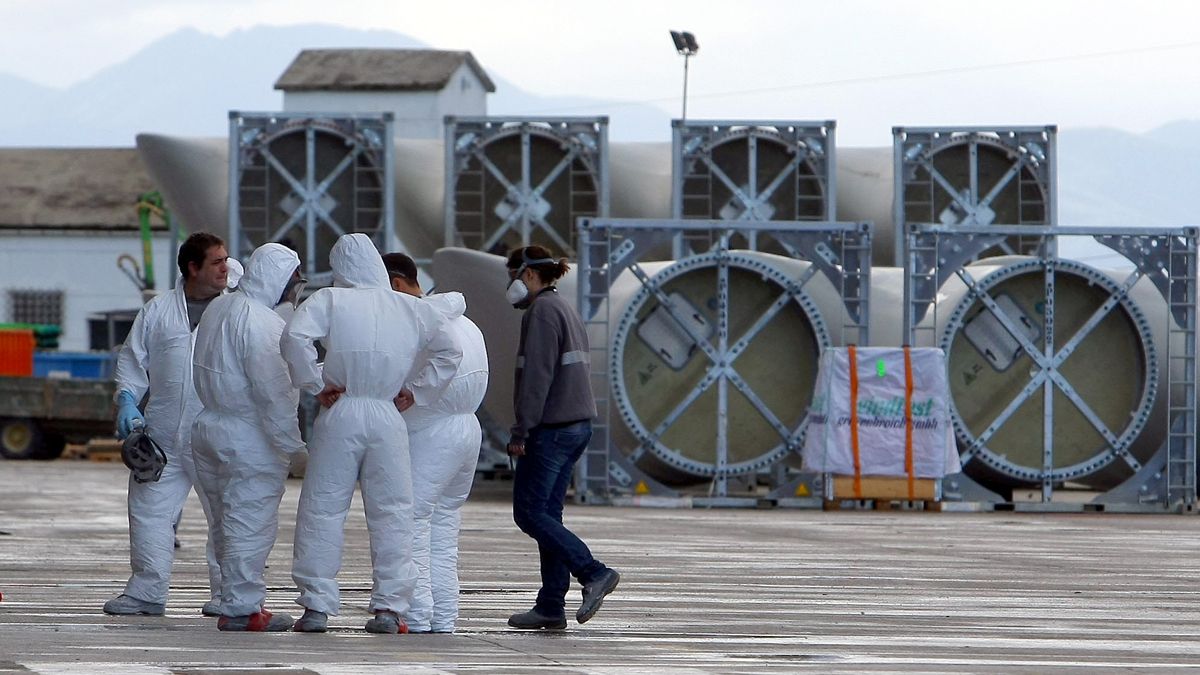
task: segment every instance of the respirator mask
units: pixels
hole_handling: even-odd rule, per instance
[[[290,304],[291,308],[295,309],[300,302],[302,294],[307,284],[307,279],[301,276],[298,268],[289,280],[284,289],[276,306],[286,303]]]
[[[516,308],[522,309],[528,306],[529,298],[529,289],[521,278],[524,271],[531,266],[558,262],[552,258],[528,259],[526,250],[522,250],[522,264],[514,270],[509,270],[511,278],[505,294],[506,300]]]
[[[134,479],[138,483],[157,482],[168,462],[165,452],[161,448],[146,432],[145,427],[139,425],[127,436],[122,445],[122,460],[131,471]]]

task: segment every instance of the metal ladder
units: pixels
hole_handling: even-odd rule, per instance
[[[370,231],[383,226],[379,219],[384,212],[384,205],[385,193],[381,178],[381,172],[373,167],[360,155],[353,160],[352,176],[355,208],[353,215],[352,230],[356,232]],[[369,180],[374,176],[377,180]]]
[[[601,283],[601,271],[610,265],[612,249],[611,234],[607,228],[600,229],[580,228],[577,249],[579,259],[577,274],[581,293],[579,310],[583,318],[589,340],[590,380],[598,415],[593,422],[591,438],[576,468],[575,498],[577,502],[595,502],[605,500],[610,493],[609,468],[609,455],[611,424],[611,386],[608,362],[610,305],[608,301],[609,283]]]
[[[248,243],[265,240],[270,234],[270,215],[268,205],[268,179],[269,175],[268,166],[265,161],[251,167],[244,164],[240,166],[241,176],[235,188],[238,192],[238,214],[241,236]],[[250,251],[239,250],[239,256],[248,257]],[[248,223],[244,215],[253,215],[252,221]],[[238,246],[244,243],[239,241]]]
[[[925,171],[925,180],[919,182],[915,181],[904,183],[903,209],[896,223],[901,229],[900,236],[904,235],[904,227],[910,222],[923,222],[932,223],[937,222],[937,216],[934,212],[934,193],[940,187],[935,185],[932,163]],[[914,207],[921,210],[921,218],[910,218],[909,214]],[[918,187],[923,194],[918,195],[914,193]]]
[[[692,165],[697,168],[690,173],[685,173],[682,182],[682,191],[679,217],[687,219],[709,219],[718,217],[712,211],[713,174],[707,163],[697,158]],[[693,233],[681,233],[676,235],[682,243],[685,255],[687,251],[696,252],[708,250],[714,242],[710,236]],[[699,193],[695,189],[694,185],[700,185],[703,189]],[[687,158],[683,158],[685,168]]]
[[[461,246],[479,249],[485,241],[484,186],[485,179],[483,166],[477,158],[471,157],[467,166],[458,175],[449,198],[454,199],[454,228]],[[471,185],[475,188],[469,190],[459,188],[466,180],[470,180]],[[475,227],[467,227],[468,220]]]
[[[844,233],[841,238],[841,249],[839,258],[842,262],[842,276],[840,292],[843,300],[843,316],[842,331],[844,337],[854,332],[853,343],[861,345],[868,345],[870,267],[872,252],[869,238],[853,233]],[[851,266],[846,263],[850,251],[856,252],[860,265],[851,272]],[[848,310],[851,305],[857,307],[858,319],[854,321]]]
[[[1173,506],[1177,504],[1184,510],[1191,510],[1196,503],[1196,434],[1197,396],[1196,383],[1197,242],[1194,236],[1189,238],[1169,237],[1168,286],[1169,290],[1168,307],[1169,338],[1168,347],[1169,412],[1168,423],[1167,479],[1168,503]],[[1180,321],[1173,321],[1177,311],[1181,314]],[[1182,372],[1179,377],[1172,376],[1176,372]]]
[[[595,176],[578,157],[573,159],[568,170],[570,196],[569,201],[569,213],[565,215],[570,220],[567,228],[569,235],[568,242],[575,251],[579,251],[579,244],[576,240],[576,229],[573,225],[579,217],[600,216],[600,196],[597,190],[598,186],[593,180]],[[593,185],[593,189],[580,189],[579,186]]]
[[[911,347],[927,347],[936,346],[936,296],[938,289],[938,274],[940,266],[936,263],[938,250],[938,240],[937,236],[909,234],[907,238],[910,258],[917,261],[934,260],[935,264],[928,272],[920,273],[914,267],[910,267],[906,281],[907,305],[904,312],[911,317],[911,333],[905,337]],[[933,320],[922,326],[920,319],[930,318],[917,312],[923,305],[926,312],[934,312]],[[924,236],[929,243],[923,245],[919,243]]]

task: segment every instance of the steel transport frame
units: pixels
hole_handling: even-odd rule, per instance
[[[579,219],[578,305],[591,337],[590,367],[597,398],[598,415],[591,442],[576,470],[576,500],[599,503],[624,495],[680,496],[680,492],[648,476],[634,464],[643,452],[665,453],[657,438],[678,418],[678,409],[656,430],[631,429],[642,445],[629,457],[613,445],[612,428],[614,413],[632,407],[613,382],[624,377],[619,356],[609,352],[617,318],[607,300],[610,286],[627,269],[643,284],[642,292],[655,298],[712,362],[706,376],[684,400],[686,405],[708,386],[718,387],[717,459],[707,497],[694,498],[692,504],[719,506],[757,505],[762,499],[745,490],[751,485],[737,481],[755,480],[754,467],[733,468],[728,461],[728,426],[726,393],[731,385],[743,393],[780,433],[783,450],[768,469],[771,477],[768,499],[776,504],[818,506],[820,486],[817,475],[789,473],[781,460],[802,447],[805,422],[791,430],[774,418],[732,366],[733,361],[782,307],[805,298],[804,286],[816,273],[823,273],[839,292],[843,310],[840,320],[843,335],[854,336],[859,344],[867,344],[872,230],[869,223],[790,221],[733,222],[720,220]],[[733,233],[771,236],[812,266],[800,278],[782,281],[785,291],[743,336],[728,335],[729,270],[734,254],[727,246]],[[712,250],[679,260],[658,275],[670,279],[672,269],[688,269],[700,264],[716,264],[718,298],[716,344],[696,334],[655,279],[650,278],[639,264],[679,236],[708,236],[717,242]],[[827,323],[835,317],[817,317]]]
[[[332,271],[318,269],[317,233],[326,228],[336,235],[364,231],[382,251],[402,250],[395,226],[394,129],[392,113],[361,115],[338,113],[229,111],[229,254],[237,259],[255,248],[245,232],[252,228],[267,233],[266,241],[278,241],[294,228],[304,229],[307,250],[299,251],[306,276],[313,287],[332,284]],[[302,134],[306,159],[303,166],[288,166],[271,152],[271,141],[292,134]],[[345,140],[345,152],[332,167],[317,167],[316,153],[319,133],[337,135]],[[352,222],[338,222],[331,212],[338,202],[328,193],[336,181],[351,181],[352,204],[347,205]],[[285,181],[291,191],[286,195],[269,195],[267,189],[267,177],[272,171]],[[272,229],[270,214],[286,200],[293,209],[284,223]],[[378,207],[361,208],[358,201],[378,203]],[[358,222],[360,215],[371,222],[368,229]],[[263,158],[261,164],[254,163],[255,156]]]
[[[500,116],[471,117],[447,116],[445,120],[445,189],[444,212],[446,246],[463,246],[489,252],[511,232],[518,233],[521,247],[531,245],[534,233],[545,233],[566,255],[574,256],[576,245],[565,239],[546,218],[552,208],[541,195],[560,178],[568,178],[573,219],[584,216],[604,217],[608,216],[610,195],[608,137],[608,117],[544,117]],[[520,175],[507,174],[485,154],[490,144],[516,137],[520,144]],[[487,211],[501,205],[484,203],[483,181],[486,177],[496,181],[507,190],[503,201],[508,211],[499,228],[489,234],[486,230]],[[532,172],[534,138],[557,144],[563,153],[546,175],[535,181]],[[595,198],[596,212],[576,211],[573,204],[579,196]],[[479,183],[477,190],[457,190],[460,179],[473,179]],[[591,181],[595,192],[578,188],[581,177]],[[582,172],[575,170],[576,161],[585,168]],[[468,169],[473,159],[478,165]],[[568,224],[568,240],[572,229]]]
[[[1196,511],[1197,333],[1197,228],[1120,228],[909,224],[905,244],[907,250],[904,319],[905,338],[913,346],[944,346],[945,335],[937,335],[937,312],[954,310],[941,307],[937,293],[950,278],[957,277],[968,287],[968,298],[979,299],[1034,362],[1037,368],[1026,387],[977,438],[969,432],[951,401],[952,418],[964,463],[982,460],[1004,470],[1003,458],[988,455],[986,440],[1028,399],[1041,393],[1043,400],[1041,502],[1010,502],[961,473],[944,479],[944,497],[985,508],[1055,511],[1086,510],[1190,513]],[[1102,319],[1125,301],[1130,290],[1141,278],[1148,278],[1166,302],[1166,355],[1158,392],[1167,397],[1166,440],[1150,461],[1143,464],[1127,451],[1135,434],[1117,435],[1103,424],[1071,384],[1057,370]],[[1053,440],[1054,418],[1053,397],[1057,388],[1086,416],[1108,443],[1099,462],[1126,462],[1135,473],[1123,483],[1083,504],[1054,500],[1069,467],[1055,469]],[[1078,273],[1087,266],[1057,256],[1061,237],[1089,237],[1127,259],[1135,267],[1123,282],[1109,289],[1110,297],[1062,347],[1056,350],[1054,330],[1056,269]],[[1043,270],[1046,306],[1040,340],[1033,341],[998,304],[985,285],[974,279],[966,267],[981,251],[1016,236],[1040,242],[1036,265]],[[1150,415],[1149,406],[1139,406],[1136,416]]]
[[[689,206],[700,202],[705,210],[711,212],[713,185],[720,184],[731,193],[730,201],[726,207],[731,213],[730,222],[770,221],[769,204],[779,189],[789,182],[796,189],[792,207],[797,212],[814,210],[805,208],[806,202],[822,199],[818,214],[811,218],[796,218],[808,222],[836,222],[836,122],[832,120],[814,121],[784,120],[676,120],[672,121],[672,183],[671,214],[674,219],[684,219]],[[730,177],[713,155],[723,146],[744,140],[746,144],[745,167],[748,181],[741,186]],[[765,185],[758,182],[758,151],[760,145],[777,147],[792,156]],[[680,232],[673,243],[674,258],[683,258],[689,250],[706,249],[714,242]],[[745,230],[749,249],[758,249],[758,230]],[[815,194],[805,196],[799,188],[807,182]]]

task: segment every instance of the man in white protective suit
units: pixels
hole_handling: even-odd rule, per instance
[[[158,481],[140,482],[131,474],[128,490],[128,508],[131,575],[122,594],[104,604],[105,613],[121,615],[164,615],[174,554],[174,529],[188,495],[196,481],[191,444],[192,425],[201,408],[192,380],[192,353],[195,329],[210,303],[226,289],[228,257],[223,239],[209,233],[195,233],[187,238],[178,252],[178,264],[182,277],[174,289],[153,298],[140,309],[118,357],[115,371],[118,437],[124,438],[142,424],[148,434],[164,450],[167,462]],[[207,540],[211,597],[201,611],[209,617],[219,614],[220,578],[212,547],[213,539],[211,529]],[[198,491],[207,520],[211,521],[206,495]],[[148,394],[144,415],[137,405]]]
[[[447,330],[463,355],[454,377],[439,398],[427,405],[415,405],[405,410],[404,417],[408,427],[414,495],[413,554],[420,575],[408,619],[410,632],[450,633],[454,631],[458,613],[459,582],[457,568],[461,508],[469,496],[477,466],[482,437],[480,424],[475,414],[485,396],[488,380],[488,359],[483,335],[477,326],[465,316],[466,303],[462,293],[451,292],[425,296],[420,286],[414,261],[404,253],[389,253],[383,257],[393,290],[422,298],[447,318]]]
[[[298,507],[292,576],[301,593],[297,601],[306,610],[293,629],[299,632],[325,632],[328,614],[338,614],[340,599],[336,577],[341,561],[344,525],[356,483],[360,484],[371,545],[373,584],[370,606],[375,615],[366,625],[367,632],[386,633],[408,632],[402,617],[407,614],[418,576],[412,557],[412,488],[407,429],[399,410],[408,400],[424,406],[437,399],[455,373],[462,354],[444,329],[445,320],[431,304],[391,291],[381,256],[367,236],[359,233],[340,236],[329,256],[335,287],[317,290],[296,311],[281,337],[281,349],[297,387],[317,395],[323,406],[314,424],[308,464]],[[320,340],[326,350],[323,370],[318,369],[314,340]]]
[[[297,253],[279,244],[267,243],[254,251],[237,291],[215,300],[198,326],[193,360],[195,387],[204,407],[193,428],[193,448],[199,487],[208,496],[214,524],[216,556],[221,570],[221,614],[217,626],[223,631],[280,631],[292,629],[293,619],[285,614],[272,614],[263,607],[266,599],[265,566],[277,536],[279,506],[292,456],[307,451],[297,424],[298,392],[292,385],[287,367],[280,354],[279,341],[286,322],[273,308],[284,300],[296,301],[303,287]]]

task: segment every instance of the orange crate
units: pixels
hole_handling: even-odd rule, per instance
[[[0,375],[19,376],[29,377],[33,375],[33,358],[36,341],[32,330],[0,330]]]

